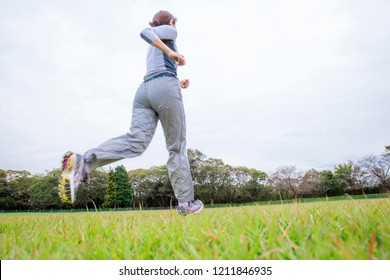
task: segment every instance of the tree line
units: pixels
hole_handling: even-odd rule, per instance
[[[268,173],[255,169],[242,166],[235,167],[224,163],[221,159],[207,157],[202,151],[189,149],[188,154],[195,191],[195,196],[207,204],[232,204],[285,199],[296,199],[317,197],[390,192],[390,144],[383,154],[367,156],[355,163],[351,161],[339,164],[331,170],[317,170],[313,169],[301,171],[294,166],[282,166],[273,171]],[[128,173],[123,165],[112,169],[99,169],[92,172],[89,184],[83,183],[78,190],[76,204],[70,205],[61,203],[57,194],[57,182],[61,173],[61,169],[54,169],[43,174],[32,174],[28,171],[0,170],[0,210],[21,210],[81,208],[114,208],[133,207],[137,208],[158,207],[171,207],[177,204],[170,182],[166,165],[142,169],[130,170]]]

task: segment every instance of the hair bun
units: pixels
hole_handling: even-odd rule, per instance
[[[148,23],[153,27],[154,27],[162,25],[169,25],[169,23],[172,19],[175,23],[176,22],[176,18],[170,13],[168,11],[164,11],[162,10],[155,14],[152,20],[152,22]]]
[[[153,21],[149,23],[152,27],[155,27],[159,25],[159,22],[156,20]]]

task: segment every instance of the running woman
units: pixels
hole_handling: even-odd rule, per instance
[[[189,79],[177,80],[177,66],[181,66],[186,64],[185,57],[177,52],[176,42],[177,32],[175,25],[177,19],[167,11],[159,11],[154,16],[149,28],[145,28],[140,34],[141,38],[149,44],[146,61],[147,65],[147,72],[136,93],[133,104],[131,127],[128,133],[111,139],[81,155],[71,151],[64,154],[62,162],[62,174],[58,185],[59,197],[63,202],[74,203],[76,199],[76,194],[81,182],[86,181],[90,172],[99,167],[127,158],[139,156],[145,151],[152,139],[159,121],[161,122],[169,155],[167,166],[170,181],[179,204],[177,208],[179,214],[185,215],[201,213],[204,204],[199,200],[194,200],[194,190],[186,148],[186,125],[181,90],[189,87]]]

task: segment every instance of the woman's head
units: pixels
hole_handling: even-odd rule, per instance
[[[162,25],[171,25],[171,24],[175,25],[176,19],[172,14],[167,11],[162,11],[162,10],[155,14],[152,20],[149,24],[153,27],[159,26]]]

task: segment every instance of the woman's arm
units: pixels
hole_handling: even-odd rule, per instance
[[[159,49],[169,56],[171,58],[176,61],[179,66],[185,65],[185,60],[184,56],[172,50],[166,45],[163,43],[161,39],[158,38],[151,42],[151,45]]]
[[[146,42],[159,49],[166,54],[171,58],[177,62],[179,66],[185,65],[185,60],[184,56],[176,52],[168,47],[161,39],[171,40],[175,40],[177,36],[177,30],[167,25],[163,25],[165,26],[160,26],[152,28],[146,28],[142,31],[140,35]]]

